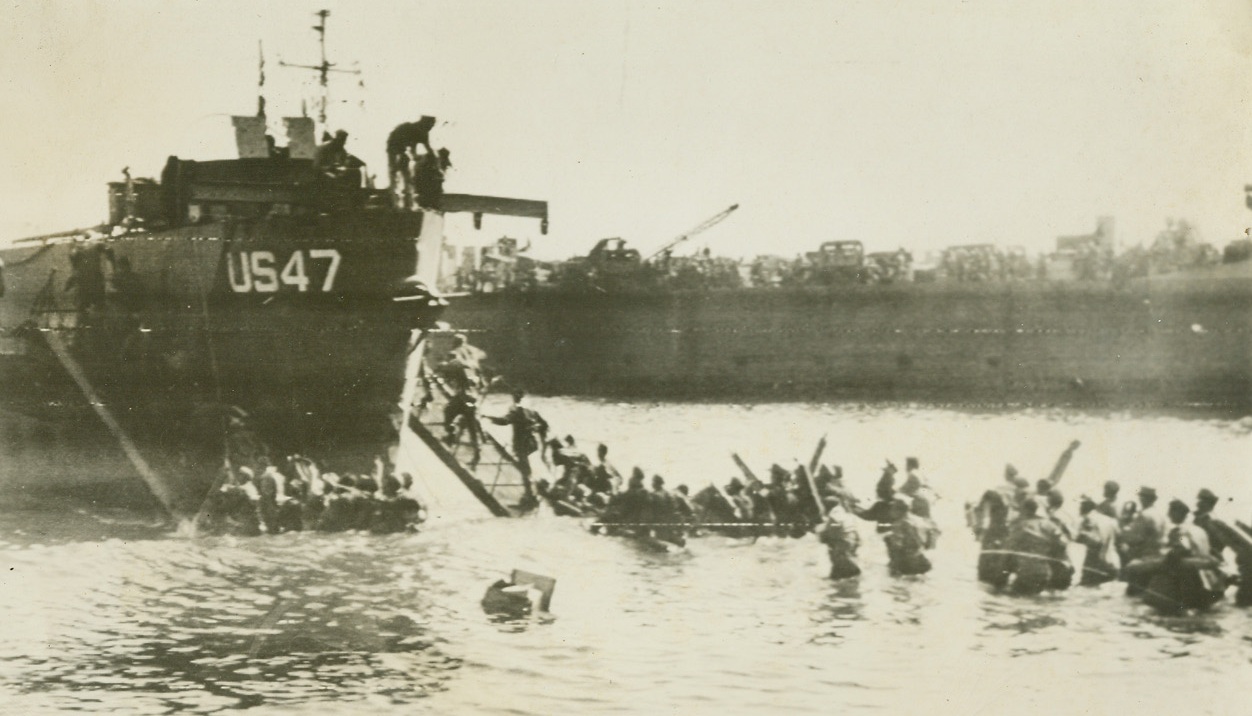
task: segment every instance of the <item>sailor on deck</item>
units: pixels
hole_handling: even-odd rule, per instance
[[[320,176],[333,176],[337,174],[337,170],[346,164],[348,155],[346,148],[348,133],[344,130],[339,130],[329,140],[317,146],[314,154],[313,167],[316,174]]]
[[[431,153],[420,154],[415,163],[413,174],[413,185],[418,206],[424,209],[440,209],[442,204],[443,186],[446,168],[450,166],[450,162],[435,155]]]
[[[423,115],[418,121],[402,123],[394,128],[387,138],[386,147],[390,180],[393,190],[399,191],[401,208],[412,208],[413,178],[411,166],[413,161],[418,158],[417,147],[423,147],[427,155],[435,154],[430,142],[430,133],[436,122],[434,117]]]

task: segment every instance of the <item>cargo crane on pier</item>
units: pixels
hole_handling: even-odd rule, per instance
[[[669,257],[678,245],[704,232],[722,222],[740,207],[737,203],[716,214],[684,233],[670,241],[648,258],[646,262],[650,262],[659,257]]]
[[[612,281],[637,277],[648,266],[654,266],[667,260],[678,245],[712,228],[726,219],[740,207],[735,204],[710,217],[694,227],[672,239],[645,260],[637,249],[629,248],[622,238],[602,238],[586,257],[571,262],[579,275],[584,275],[602,289],[605,280]]]

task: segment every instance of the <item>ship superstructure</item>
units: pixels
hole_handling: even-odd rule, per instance
[[[102,498],[144,484],[170,512],[193,516],[226,468],[300,453],[344,473],[369,472],[381,463],[398,473],[411,473],[419,485],[444,463],[412,430],[411,412],[419,389],[426,334],[436,327],[444,302],[432,291],[442,258],[444,213],[505,214],[547,220],[546,202],[448,193],[408,209],[391,192],[369,188],[360,163],[330,160],[308,117],[286,118],[287,145],[279,148],[268,135],[263,103],[259,116],[234,118],[239,159],[196,161],[170,157],[158,181],[129,178],[110,185],[110,220],[98,227],[23,240],[0,252],[0,415],[4,416],[0,486],[11,494],[65,491]],[[441,489],[434,480],[424,496],[447,514],[485,511],[481,501],[460,487]]]

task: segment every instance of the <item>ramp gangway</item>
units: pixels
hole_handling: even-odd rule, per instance
[[[425,395],[420,404],[414,407],[408,426],[441,461],[459,477],[466,487],[496,516],[516,516],[522,512],[521,504],[524,493],[524,484],[516,458],[490,431],[480,425],[476,434],[463,421],[459,422],[450,437],[445,429],[445,409],[453,391],[441,377],[427,369],[423,377]],[[480,406],[485,394],[478,397]]]

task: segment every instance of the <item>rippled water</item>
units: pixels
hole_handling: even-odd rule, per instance
[[[692,486],[733,475],[732,448],[762,470],[771,461],[805,458],[823,433],[831,439],[830,459],[843,465],[853,488],[869,495],[884,457],[918,456],[941,497],[935,516],[944,530],[931,575],[911,580],[887,577],[881,542],[867,529],[862,550],[865,576],[846,584],[827,581],[824,550],[814,541],[700,539],[684,554],[658,555],[588,533],[577,521],[549,518],[483,521],[401,536],[291,534],[273,538],[182,538],[162,533],[138,514],[86,512],[0,514],[0,702],[7,714],[64,711],[127,713],[376,713],[936,713],[1238,713],[1252,650],[1250,615],[1227,604],[1199,618],[1165,619],[1122,597],[1116,585],[1029,600],[991,594],[973,581],[975,546],[963,527],[961,502],[998,479],[1007,460],[1031,477],[1042,477],[1070,438],[1084,442],[1061,486],[1072,496],[1118,478],[1128,497],[1140,483],[1189,499],[1202,484],[1237,500],[1222,507],[1233,517],[1252,518],[1252,424],[1234,421],[1058,412],[968,413],[919,407],[654,405],[542,399],[535,404],[560,431],[611,442],[618,466],[640,465]],[[558,577],[552,620],[501,621],[484,615],[478,603],[487,584],[518,566]]]

